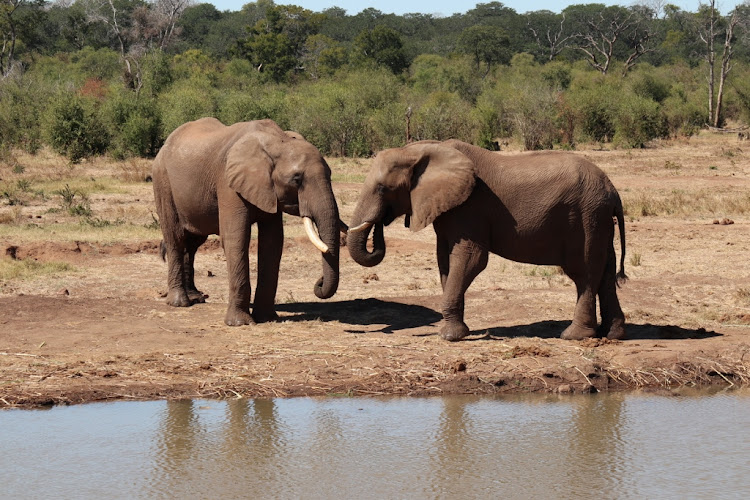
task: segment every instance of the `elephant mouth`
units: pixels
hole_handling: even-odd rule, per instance
[[[382,221],[383,225],[385,226],[389,226],[396,218],[395,212],[394,211],[392,207],[387,207],[383,216]]]

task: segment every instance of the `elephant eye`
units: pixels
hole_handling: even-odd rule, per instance
[[[302,184],[303,178],[303,174],[300,172],[296,172],[292,177],[290,183],[291,184],[299,188]]]
[[[382,184],[378,184],[377,186],[377,190],[378,194],[382,195],[386,193],[388,189]]]

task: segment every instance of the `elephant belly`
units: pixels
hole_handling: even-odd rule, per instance
[[[194,234],[206,236],[219,233],[219,214],[217,201],[214,199],[183,193],[182,196],[175,196],[174,199],[177,210],[179,220],[182,227],[189,232]]]

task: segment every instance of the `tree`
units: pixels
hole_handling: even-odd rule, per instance
[[[303,55],[305,42],[309,36],[317,33],[321,18],[320,14],[315,14],[311,11],[294,5],[284,6],[276,6],[271,3],[266,12],[265,18],[258,21],[248,31],[247,38],[239,42],[240,52],[251,61],[259,72],[267,72],[275,82],[279,82],[285,79],[291,71],[300,66],[299,62]]]
[[[705,49],[704,56],[708,71],[708,122],[715,127],[719,127],[722,120],[722,108],[726,80],[733,67],[732,59],[734,55],[735,31],[744,24],[747,16],[743,16],[744,10],[737,6],[726,20],[719,12],[715,0],[709,0],[709,4],[701,4],[696,15],[696,31]],[[721,56],[721,64],[718,77],[718,90],[717,85],[716,65],[717,59],[717,40],[723,39],[723,46]]]
[[[25,7],[41,8],[44,0],[0,0],[0,36],[2,36],[2,47],[0,47],[0,79],[7,76],[14,70],[16,61],[15,56],[17,44],[19,40],[20,33],[23,28],[21,14]]]
[[[409,66],[403,48],[403,44],[400,35],[394,30],[383,25],[379,25],[371,30],[364,30],[358,35],[354,41],[355,53],[361,58],[367,61],[372,61],[379,65],[382,65],[388,68],[395,74],[400,74]]]
[[[536,41],[537,45],[547,53],[547,60],[551,61],[575,40],[575,34],[565,27],[566,16],[565,13],[558,15],[548,11],[544,11],[530,14],[530,18],[526,25]]]
[[[320,34],[316,34],[307,38],[304,47],[304,53],[302,59],[306,71],[314,80],[325,74],[331,74],[346,63],[347,59],[347,54],[345,49],[342,44],[325,35]]]
[[[587,62],[594,68],[603,74],[607,74],[617,54],[618,49],[621,49],[625,60],[623,74],[627,73],[641,56],[653,50],[649,43],[654,34],[654,30],[649,21],[653,14],[651,10],[641,7],[636,7],[628,9],[617,6],[605,7],[601,5],[593,4],[585,7],[598,9],[596,13],[581,12],[579,6],[574,6],[569,9],[576,13],[578,18],[583,17],[583,27],[576,35],[578,40],[577,49],[585,54]],[[579,8],[579,12],[574,11]]]
[[[472,56],[478,71],[483,62],[486,66],[484,77],[488,74],[494,64],[507,64],[510,60],[512,55],[509,49],[510,45],[510,39],[506,31],[501,28],[485,25],[479,25],[466,28],[459,37],[459,47],[463,52]]]

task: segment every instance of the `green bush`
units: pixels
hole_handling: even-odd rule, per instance
[[[197,78],[178,81],[159,97],[159,104],[162,123],[162,129],[164,137],[168,136],[171,132],[184,123],[204,117],[216,115],[215,91],[206,79]]]
[[[622,96],[619,108],[614,120],[615,130],[613,141],[617,146],[633,148],[643,148],[648,141],[667,135],[667,125],[665,117],[661,114],[659,104],[653,100],[631,94]]]
[[[517,86],[510,97],[509,108],[509,113],[512,119],[515,132],[521,139],[526,150],[552,149],[554,143],[559,142],[557,120],[556,93],[548,88],[533,81],[528,81]]]
[[[576,128],[582,135],[582,139],[600,142],[609,142],[615,134],[615,121],[618,111],[618,103],[622,93],[618,86],[614,85],[611,79],[603,78],[598,75],[593,75],[592,81],[586,81],[576,84],[575,79],[569,93],[570,97],[569,101],[576,117]]]
[[[688,137],[698,132],[706,120],[706,112],[705,107],[700,103],[697,95],[689,96],[683,89],[681,85],[678,85],[671,95],[662,103],[662,113],[665,119],[668,134],[672,136],[682,135]]]
[[[0,148],[18,147],[30,153],[36,152],[41,145],[41,116],[51,92],[45,86],[38,83],[35,79],[24,77],[18,79],[14,78],[6,78],[0,82],[0,131]]]
[[[399,91],[402,87],[397,77],[383,69],[354,71],[348,74],[339,74],[335,80],[331,79],[321,80],[298,87],[292,96],[289,104],[290,114],[290,128],[301,133],[324,154],[347,156],[362,156],[370,154],[376,150],[376,144],[394,143],[397,139],[388,135],[396,128],[391,121],[398,115],[391,110],[383,111],[399,100]],[[373,129],[378,132],[373,135]]]
[[[287,115],[287,104],[284,91],[280,89],[261,87],[241,91],[230,91],[219,95],[217,118],[226,124],[269,118],[273,120],[281,127],[285,129],[289,129],[289,121]]]
[[[156,99],[148,97],[143,94],[139,96],[132,92],[123,90],[110,98],[104,107],[103,115],[111,137],[111,153],[115,158],[155,156],[164,139],[161,128],[161,120]]]
[[[92,98],[83,97],[68,91],[61,91],[54,98],[43,119],[42,129],[47,143],[58,153],[67,157],[74,163],[91,156],[104,153],[108,145],[109,137],[106,128],[97,115],[96,105],[97,101]]]
[[[440,140],[457,139],[470,142],[475,135],[475,127],[470,112],[471,106],[456,93],[438,91],[430,94],[420,103],[415,106],[412,120],[414,140]]]

